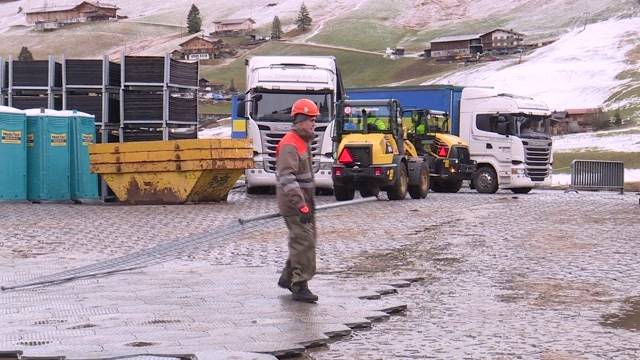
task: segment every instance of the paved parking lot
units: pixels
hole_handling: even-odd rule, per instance
[[[586,193],[534,190],[531,194],[515,196],[506,192],[488,196],[466,191],[458,194],[430,194],[426,200],[382,201],[329,210],[319,215],[318,278],[310,285],[320,294],[320,304],[310,309],[288,302],[288,296],[275,286],[277,271],[286,255],[285,228],[279,220],[248,229],[239,234],[187,246],[159,260],[160,264],[129,272],[41,288],[0,293],[0,312],[9,325],[0,329],[0,350],[20,349],[33,354],[62,353],[77,358],[86,353],[99,357],[138,353],[190,354],[216,350],[269,352],[278,355],[291,348],[317,359],[442,358],[637,358],[640,354],[637,338],[640,321],[638,245],[640,238],[640,208],[637,194]],[[143,250],[175,239],[213,232],[241,217],[275,211],[273,195],[249,196],[233,192],[228,203],[175,206],[0,204],[0,285],[15,284],[43,275]],[[406,304],[404,315],[388,317],[385,312],[401,309]],[[351,332],[349,327],[367,327],[374,320],[372,330]],[[406,288],[402,279],[424,279]],[[396,291],[377,300],[358,299]],[[332,197],[319,197],[320,204],[333,201]]]

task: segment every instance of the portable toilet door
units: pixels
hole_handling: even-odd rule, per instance
[[[69,119],[64,114],[54,110],[44,109],[30,109],[25,111],[27,116],[27,161],[28,169],[27,192],[27,199],[34,202],[45,201],[57,201],[70,200],[70,163],[69,140]]]
[[[27,141],[26,116],[24,111],[4,106],[0,106],[0,164],[4,165],[0,171],[0,201],[13,201],[26,200],[27,196]]]
[[[70,141],[70,191],[72,200],[80,202],[90,200],[96,200],[99,198],[98,187],[98,175],[91,173],[88,146],[96,141],[95,120],[95,116],[85,113],[73,110],[74,111],[59,111],[69,117]]]

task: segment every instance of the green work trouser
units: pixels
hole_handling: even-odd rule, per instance
[[[286,262],[283,272],[294,283],[311,280],[316,271],[316,235],[315,218],[310,222],[306,224],[302,224],[297,215],[284,217],[285,223],[289,231],[288,244],[289,256]]]

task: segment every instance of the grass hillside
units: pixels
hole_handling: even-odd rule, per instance
[[[284,43],[269,43],[251,52],[248,56],[265,55],[328,55],[335,56],[343,76],[343,82],[346,87],[383,85],[398,81],[405,80],[451,70],[454,65],[444,64],[435,64],[430,61],[412,58],[402,58],[395,60],[387,59],[377,55],[345,50],[339,50],[316,46]],[[245,89],[245,67],[244,62],[245,56],[223,66],[205,67],[201,68],[201,75],[212,81],[228,84],[233,78],[235,86],[241,89]]]
[[[49,32],[38,32],[26,29],[15,29],[0,34],[0,56],[17,56],[22,46],[27,46],[36,59],[45,59],[49,55],[59,56],[63,54],[69,58],[97,58],[116,49],[134,45],[138,42],[173,35],[179,36],[184,33],[183,28],[172,26],[145,24],[123,21],[117,22],[106,22],[86,23],[70,25],[58,30]]]

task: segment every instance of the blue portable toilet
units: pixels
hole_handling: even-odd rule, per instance
[[[0,106],[0,164],[4,164],[0,173],[0,201],[9,201],[26,200],[27,196],[27,140],[26,115],[24,111],[4,106]]]
[[[69,139],[69,119],[65,114],[58,111],[47,109],[30,109],[26,111],[27,123],[27,164],[28,168],[27,191],[27,199],[31,201],[53,201],[70,200],[70,162]]]
[[[90,167],[89,152],[88,148],[89,144],[95,143],[96,134],[95,127],[95,116],[74,110],[72,111],[58,111],[69,118],[70,170],[70,192],[72,200],[77,201],[95,200],[99,198],[98,187],[98,175],[90,172]]]

